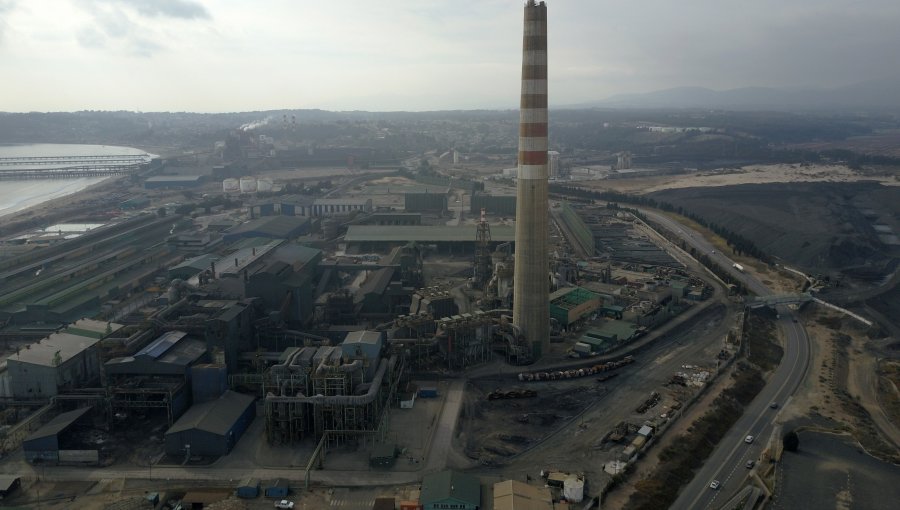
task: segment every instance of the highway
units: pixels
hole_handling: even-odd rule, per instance
[[[761,452],[773,441],[780,441],[780,437],[773,437],[777,415],[803,380],[809,361],[809,340],[803,327],[796,321],[792,310],[785,306],[777,308],[780,318],[776,324],[786,340],[783,358],[767,384],[756,398],[746,407],[743,415],[728,432],[688,485],[683,488],[671,509],[696,509],[717,508],[739,491],[751,470],[745,467],[748,460],[758,461]],[[709,256],[734,276],[742,281],[749,290],[761,296],[772,294],[757,278],[732,268],[733,261],[718,251],[698,233],[663,215],[652,211],[641,210],[647,217],[676,233],[697,250]],[[721,482],[718,490],[710,489],[710,483],[714,480]],[[743,440],[748,436],[754,436],[753,442],[749,445]],[[776,410],[769,407],[773,402],[779,405]]]

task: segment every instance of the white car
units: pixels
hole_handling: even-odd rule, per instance
[[[710,483],[709,487],[714,490],[716,490],[720,487],[720,483],[718,480],[714,480]]]
[[[276,502],[274,506],[277,509],[290,510],[294,508],[294,502],[287,500],[283,500]]]
[[[745,443],[750,444],[753,442],[754,438],[753,436],[749,435],[744,439]]]

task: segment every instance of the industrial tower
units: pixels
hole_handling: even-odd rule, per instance
[[[549,335],[548,187],[547,11],[545,3],[528,0],[524,9],[524,26],[518,164],[514,284],[513,322],[532,349],[533,359],[537,359],[550,348]]]
[[[490,226],[486,218],[486,211],[483,207],[481,210],[481,217],[477,227],[473,283],[473,287],[482,290],[487,291],[486,287],[492,275],[491,238]]]

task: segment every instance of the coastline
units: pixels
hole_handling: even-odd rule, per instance
[[[100,181],[87,186],[76,191],[28,206],[7,214],[0,215],[0,236],[5,236],[25,229],[39,227],[41,222],[75,217],[79,214],[88,214],[89,210],[79,211],[83,203],[100,197],[109,192],[111,187],[115,186],[121,181],[130,177],[126,175],[105,177]]]

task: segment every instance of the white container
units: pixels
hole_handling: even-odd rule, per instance
[[[253,177],[245,176],[240,179],[240,185],[239,183],[241,193],[251,193],[257,191],[257,180]]]
[[[262,178],[257,181],[257,191],[261,192],[265,192],[272,191],[274,185],[274,181],[270,178]]]
[[[240,191],[240,184],[238,179],[233,178],[229,178],[222,181],[223,188],[223,192],[228,193],[236,193]]]
[[[584,496],[584,481],[576,477],[570,477],[565,479],[563,485],[563,496],[568,501],[577,503],[582,501]]]

